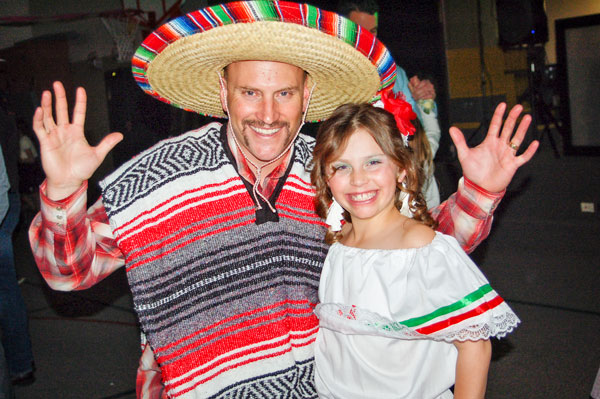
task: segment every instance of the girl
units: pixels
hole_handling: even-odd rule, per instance
[[[428,213],[420,191],[423,175],[405,144],[397,126],[398,120],[403,131],[412,130],[409,122],[368,104],[349,104],[340,107],[320,127],[314,152],[314,163],[311,177],[317,191],[317,206],[320,216],[325,217],[332,200],[342,206],[345,224],[340,231],[329,231],[326,238],[332,244],[323,268],[319,290],[320,303],[315,310],[320,320],[315,352],[317,390],[322,398],[452,398],[451,386],[455,385],[454,398],[484,398],[491,352],[490,336],[505,336],[519,323],[519,319],[489,285],[485,278],[453,238],[433,231],[435,223]],[[332,210],[327,224],[336,225],[331,220]]]

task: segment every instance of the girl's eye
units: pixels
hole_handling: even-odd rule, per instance
[[[333,164],[335,165],[331,165],[331,168],[334,173],[339,172],[344,172],[350,169],[350,166],[345,164]]]
[[[375,166],[376,166],[382,163],[383,162],[379,159],[369,159],[366,164],[368,167]]]

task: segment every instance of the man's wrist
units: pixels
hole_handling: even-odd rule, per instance
[[[492,215],[506,192],[504,191],[497,193],[491,192],[479,186],[463,176],[459,184],[456,201],[462,208],[474,218],[485,219]]]
[[[87,181],[84,181],[78,189],[66,197],[59,200],[53,200],[47,196],[47,183],[45,180],[40,186],[40,202],[41,210],[44,220],[50,223],[50,229],[59,234],[64,233],[69,221],[73,221],[85,216],[85,212],[87,199]]]
[[[465,187],[467,187],[477,191],[482,194],[490,198],[503,197],[506,191],[506,189],[503,190],[499,192],[493,192],[486,189],[473,182],[469,179],[467,177],[463,176]]]
[[[86,181],[80,182],[82,183],[65,186],[61,186],[55,185],[51,183],[47,180],[43,183],[44,189],[44,193],[46,197],[52,201],[62,201],[72,196],[79,191],[80,191],[85,182]]]

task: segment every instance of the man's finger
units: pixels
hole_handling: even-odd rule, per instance
[[[486,138],[491,137],[498,137],[498,133],[499,133],[502,126],[503,121],[503,117],[506,107],[506,103],[501,102],[496,108],[492,117]]]
[[[42,93],[41,102],[42,115],[41,116],[44,130],[45,129],[48,133],[56,127],[55,122],[53,118],[52,107],[52,96],[51,92],[46,90]]]
[[[506,120],[503,127],[500,137],[504,142],[509,143],[511,139],[517,120],[523,109],[523,107],[519,104],[515,105],[510,111]],[[513,141],[520,143],[522,142],[522,136],[519,140],[516,136]]]
[[[47,134],[43,124],[43,111],[41,107],[37,107],[34,113],[33,118],[32,127],[38,139],[38,141],[41,141],[44,137]]]
[[[518,126],[514,136],[513,135],[512,140],[509,135],[509,140],[520,145],[524,140],[524,138],[529,128],[532,118],[530,115],[525,115],[522,119]]]
[[[416,76],[411,77],[409,81],[409,84],[413,84],[411,85],[416,86],[420,83],[420,79],[415,75]]]
[[[77,88],[75,105],[74,107],[72,124],[82,127],[84,126],[86,112],[86,108],[87,98],[85,90],[82,87]]]
[[[454,144],[456,148],[459,160],[463,158],[469,150],[467,145],[463,134],[459,128],[453,126],[449,129],[449,133]]]
[[[114,132],[104,137],[101,141],[95,148],[98,159],[103,160],[111,149],[123,139],[123,135],[118,132]]]
[[[68,108],[66,96],[65,92],[64,87],[61,82],[55,81],[53,85],[56,103],[56,121],[58,126],[64,125],[69,123],[68,112]]]
[[[519,167],[531,160],[535,153],[539,147],[539,141],[535,140],[534,140],[528,147],[526,151],[524,153],[517,157],[517,159]]]

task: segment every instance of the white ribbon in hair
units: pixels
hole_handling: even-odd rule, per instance
[[[344,210],[338,202],[334,198],[329,208],[327,213],[326,224],[330,226],[330,230],[336,232],[341,230]]]

